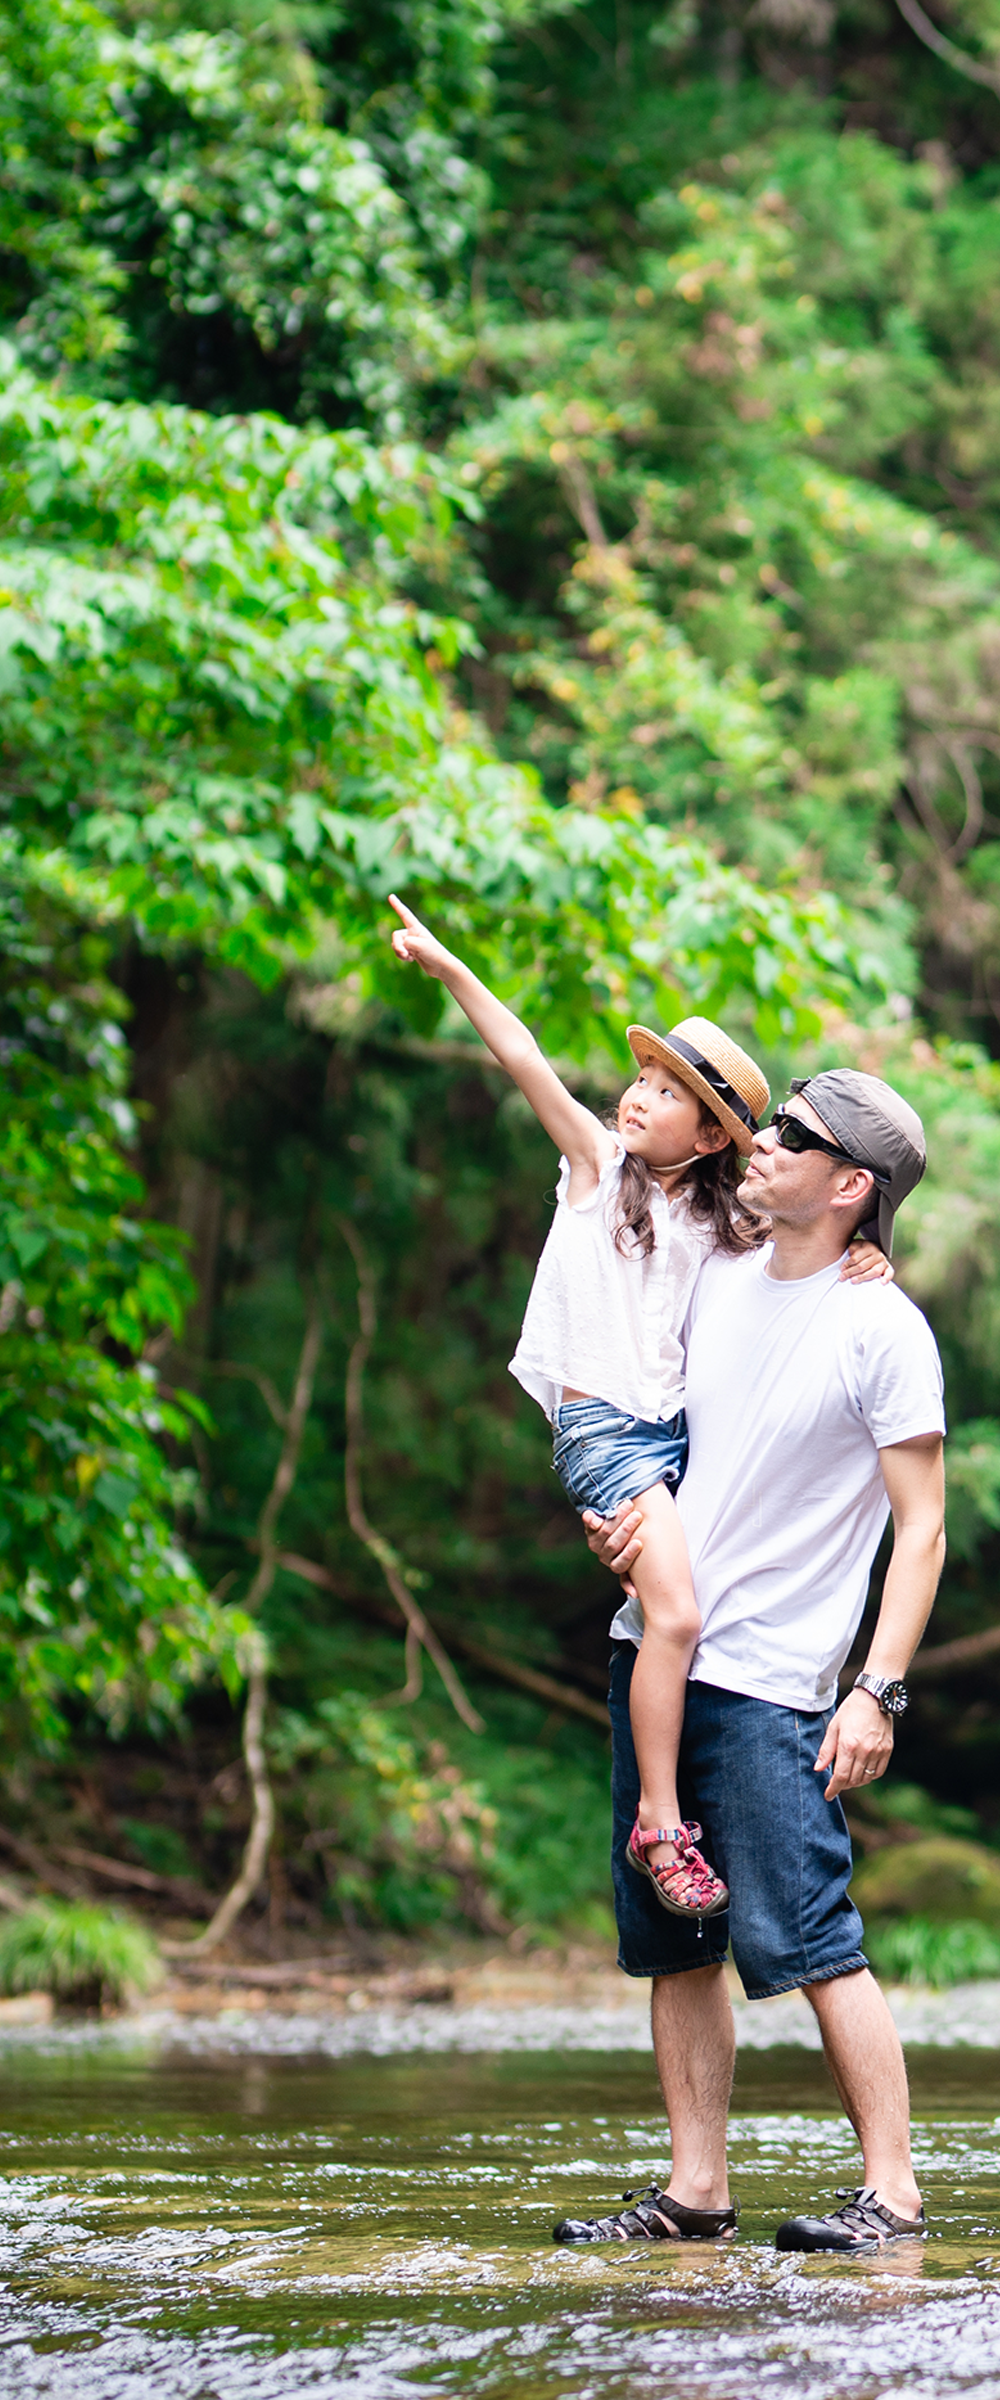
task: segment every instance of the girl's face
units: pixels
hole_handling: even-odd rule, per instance
[[[628,1153],[642,1158],[654,1173],[666,1173],[697,1155],[705,1155],[725,1147],[728,1139],[723,1126],[713,1121],[703,1125],[701,1105],[693,1091],[666,1066],[653,1059],[643,1064],[618,1105],[618,1130]]]

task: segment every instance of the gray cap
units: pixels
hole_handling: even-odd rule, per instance
[[[891,1087],[875,1076],[853,1069],[833,1069],[805,1079],[792,1079],[791,1092],[806,1096],[835,1141],[855,1163],[868,1167],[875,1177],[878,1193],[877,1228],[874,1220],[864,1231],[871,1232],[886,1256],[891,1257],[895,1212],[923,1176],[926,1165],[926,1143],[922,1122],[914,1109]]]

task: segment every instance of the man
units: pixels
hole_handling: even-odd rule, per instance
[[[933,1604],[944,1555],[941,1367],[923,1315],[891,1284],[844,1285],[838,1267],[850,1237],[862,1223],[890,1254],[895,1211],[925,1170],[924,1131],[913,1109],[877,1077],[840,1069],[792,1084],[792,1099],[754,1139],[740,1200],[772,1222],[773,1247],[736,1262],[708,1262],[689,1324],[687,1392],[692,1458],[678,1496],[703,1624],[688,1691],[681,1762],[683,1806],[703,1822],[707,1850],[731,1892],[729,1912],[697,1926],[668,1914],[624,1860],[638,1792],[627,1695],[642,1619],[632,1598],[615,1617],[612,1672],[614,1875],[622,1967],[653,1979],[653,2042],[673,2140],[671,2182],[613,2218],[557,2225],[555,2239],[710,2238],[733,2232],[726,2163],[726,2125],[736,2045],[722,1966],[728,1939],[750,1999],[801,1987],[816,2014],[831,2075],[862,2147],[865,2182],[847,2205],[779,2227],[779,2248],[855,2251],[926,2232],[910,2157],[907,2079],[897,2031],[864,1957],[862,1923],[848,1895],[852,1852],[840,1796],[881,1776],[892,1754],[894,1717],[907,1705],[903,1679]],[[864,1672],[835,1712],[837,1679],[863,1612],[871,1563],[891,1509],[895,1542]],[[608,1525],[591,1518],[590,1546],[620,1575],[637,1556],[636,1517],[622,1511]]]

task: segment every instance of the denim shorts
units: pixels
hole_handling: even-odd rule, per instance
[[[699,1682],[688,1683],[679,1772],[681,1814],[702,1824],[704,1853],[731,1889],[729,1910],[698,1925],[662,1909],[649,1883],[627,1865],[625,1851],[638,1806],[639,1780],[629,1716],[629,1689],[637,1651],[631,1641],[612,1645],[609,1704],[612,1723],[613,1877],[620,1968],[636,1977],[671,1975],[723,1960],[730,1942],[747,1998],[763,1998],[864,1968],[862,1920],[847,1893],[853,1865],[847,1821],[839,1801],[825,1801],[825,1779],[812,1771],[831,1712],[808,1714]]]
[[[672,1419],[650,1423],[599,1400],[559,1403],[554,1414],[553,1465],[571,1502],[581,1512],[589,1508],[602,1515],[612,1515],[623,1501],[628,1501],[662,1481],[671,1492],[682,1480],[688,1458],[688,1434],[683,1410]]]

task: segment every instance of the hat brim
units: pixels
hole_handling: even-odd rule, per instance
[[[641,1065],[645,1058],[652,1057],[675,1073],[694,1091],[725,1130],[741,1156],[749,1157],[756,1128],[747,1125],[727,1105],[702,1075],[670,1045],[669,1039],[641,1026],[628,1027],[627,1037],[636,1060]]]
[[[872,1196],[876,1204],[870,1215],[859,1224],[852,1239],[862,1239],[872,1243],[880,1249],[887,1258],[891,1258],[896,1211],[888,1196],[876,1190]]]
[[[891,1259],[896,1209],[886,1193],[878,1193],[877,1228],[877,1241],[886,1257]]]

